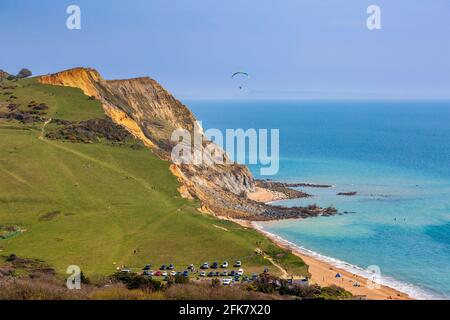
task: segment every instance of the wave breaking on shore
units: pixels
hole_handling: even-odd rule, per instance
[[[326,256],[291,242],[279,236],[264,229],[262,225],[252,221],[252,226],[267,237],[294,251],[330,265],[366,279],[371,279],[372,273],[369,272],[360,267],[338,259],[332,257]],[[374,279],[373,282],[383,286],[388,287],[408,295],[412,298],[418,300],[438,300],[447,299],[445,297],[421,288],[415,285],[401,281],[400,281],[389,276],[385,276],[381,275],[378,279]]]

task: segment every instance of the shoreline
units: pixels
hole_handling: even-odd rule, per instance
[[[254,222],[250,222],[250,226],[268,238],[272,240],[275,244],[284,249],[291,250],[293,254],[301,258],[309,266],[309,270],[311,283],[317,284],[321,286],[326,286],[335,285],[343,288],[352,293],[355,297],[359,297],[363,299],[376,300],[415,300],[416,298],[407,293],[381,283],[376,283],[372,289],[367,286],[368,282],[368,276],[365,276],[363,268],[358,274],[352,270],[347,269],[343,266],[351,266],[356,269],[357,267],[341,261],[328,257],[323,256],[310,250],[300,247],[286,240],[279,236],[266,231],[262,226]],[[335,260],[335,264],[323,260]],[[339,278],[335,277],[338,272],[341,277]],[[353,286],[356,282],[360,285],[357,287]]]
[[[350,292],[357,298],[373,300],[415,300],[418,298],[412,296],[407,293],[383,284],[377,284],[377,288],[371,289],[367,288],[367,282],[368,278],[361,274],[357,274],[328,262],[318,258],[319,254],[313,252],[307,249],[302,249],[298,246],[276,235],[264,230],[257,222],[230,218],[225,218],[225,220],[230,220],[246,228],[251,228],[255,230],[272,241],[279,247],[290,251],[295,255],[301,258],[308,266],[308,270],[311,275],[310,280],[311,284],[317,284],[320,286],[326,286],[335,285],[341,287]],[[334,277],[338,272],[342,276],[339,278]],[[357,282],[360,286],[358,288],[352,285]],[[347,264],[342,261],[341,264]]]
[[[431,292],[428,292],[411,284],[402,282],[390,277],[382,276],[378,278],[375,284],[376,288],[368,288],[367,284],[371,275],[365,270],[357,266],[351,264],[331,257],[325,256],[313,251],[295,244],[275,234],[266,231],[259,221],[251,221],[235,219],[229,219],[247,228],[252,228],[271,240],[278,246],[284,249],[290,250],[293,254],[301,258],[309,267],[309,272],[311,275],[310,282],[322,286],[326,286],[335,285],[343,288],[350,292],[356,297],[373,300],[413,300],[440,299]],[[265,188],[260,188],[252,195],[254,200],[270,205],[274,204],[281,200],[285,200],[287,197],[280,197],[277,193],[272,190]],[[300,218],[292,218],[290,219],[275,219],[262,223],[268,223],[289,220],[297,220]],[[340,277],[336,278],[338,272]],[[355,282],[359,286],[354,286]]]

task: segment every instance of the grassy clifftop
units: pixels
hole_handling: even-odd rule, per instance
[[[261,248],[290,273],[306,274],[307,268],[301,260],[277,247],[258,233],[230,222],[220,220],[198,213],[196,202],[182,199],[177,190],[179,184],[169,170],[170,163],[157,158],[147,148],[131,148],[129,144],[115,145],[103,140],[92,143],[74,143],[42,138],[42,131],[45,121],[26,123],[14,120],[0,118],[0,226],[18,227],[23,231],[6,239],[0,239],[0,255],[16,254],[21,256],[43,260],[56,268],[62,274],[69,265],[79,265],[87,275],[105,275],[113,273],[116,267],[122,265],[139,268],[148,263],[154,264],[173,263],[181,270],[191,263],[198,264],[207,261],[242,260],[247,272],[259,272],[266,266],[276,275],[281,271],[260,255],[255,254],[255,248]],[[80,89],[39,84],[33,78],[14,82],[5,81],[0,84],[0,113],[7,114],[12,103],[16,107],[15,112],[29,112],[31,101],[48,107],[39,117],[66,120],[75,122],[106,117],[99,102],[84,95]],[[51,123],[44,130],[54,130],[58,125]]]

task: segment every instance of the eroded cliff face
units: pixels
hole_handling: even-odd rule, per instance
[[[79,88],[87,95],[100,100],[107,115],[117,124],[121,125],[163,159],[170,160],[171,151],[175,143],[170,140],[172,132],[176,129],[185,129],[193,134],[194,129],[201,132],[194,116],[191,111],[154,80],[149,78],[140,78],[124,80],[105,81],[96,70],[84,68],[77,68],[50,75],[41,76],[39,81],[44,84],[67,86]],[[261,214],[264,210],[264,206],[248,200],[246,194],[255,190],[255,184],[253,178],[247,167],[235,164],[225,165],[174,165],[170,166],[172,172],[181,181],[180,193],[187,198],[197,198],[201,200],[203,211],[208,211],[216,214],[242,218],[251,215]]]
[[[0,79],[6,78],[10,75],[8,73],[0,69]]]

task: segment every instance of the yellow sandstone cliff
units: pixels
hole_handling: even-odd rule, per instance
[[[41,76],[38,81],[45,84],[75,87],[81,89],[86,95],[97,99],[101,101],[106,114],[117,124],[121,125],[153,151],[157,156],[170,161],[170,154],[174,144],[170,139],[172,132],[176,129],[182,128],[192,132],[198,125],[194,116],[191,111],[154,80],[147,77],[123,80],[104,80],[96,70],[87,68],[76,68],[49,75]],[[255,187],[253,178],[247,167],[235,164],[229,165],[198,166],[190,165],[171,165],[171,171],[181,183],[180,192],[185,198],[198,198],[202,203],[202,207],[220,215],[242,218],[261,213],[264,209],[256,203],[248,200],[246,194],[253,191]]]

